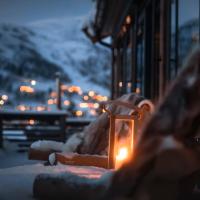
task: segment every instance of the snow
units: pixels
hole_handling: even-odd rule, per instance
[[[89,90],[93,90],[101,95],[109,96],[109,90],[104,83],[108,84],[110,75],[110,51],[99,45],[93,45],[90,40],[86,37],[82,31],[81,31],[84,19],[82,18],[64,18],[60,19],[51,19],[43,21],[39,21],[26,26],[22,26],[11,24],[0,24],[0,33],[2,36],[0,39],[0,59],[5,60],[5,63],[13,65],[17,68],[21,69],[21,63],[23,63],[25,59],[28,60],[33,56],[31,52],[38,54],[41,59],[58,67],[66,77],[67,77],[72,81],[64,83],[64,84],[81,86],[83,92],[88,92]],[[55,90],[55,80],[52,79],[52,75],[44,79],[43,72],[34,78],[37,79],[37,83],[34,87],[37,92],[44,92],[46,95],[50,89]],[[27,78],[25,74],[21,76],[14,72],[11,73],[7,68],[2,68],[0,71],[4,78],[9,77],[9,81],[8,82],[12,87],[13,91],[17,91],[23,80]],[[20,100],[20,102],[16,101],[15,96],[4,87],[0,89],[0,91],[4,92],[8,95],[11,102],[15,105],[21,104],[34,105],[34,102],[45,102],[31,99],[30,103]],[[34,77],[38,66],[33,66],[28,62],[26,68],[31,68]],[[70,99],[78,104],[83,100],[77,96],[74,96]],[[54,68],[48,72],[52,74]],[[95,77],[97,70],[99,75]],[[21,45],[24,49],[21,50]]]
[[[69,166],[60,164],[56,166],[45,166],[41,164],[36,164],[32,165],[27,165],[15,167],[4,169],[0,169],[0,192],[1,200],[9,200],[13,199],[28,200],[32,200],[33,199],[32,194],[32,190],[33,182],[35,178],[38,174],[42,173],[61,176],[66,178],[74,174],[78,175],[78,177],[74,176],[75,179],[79,177],[86,177],[87,179],[86,180],[92,183],[96,180],[99,179],[97,182],[101,182],[106,184],[110,181],[106,181],[111,177],[112,172],[110,172],[107,170],[102,168],[92,167]]]
[[[58,151],[62,151],[63,145],[65,145],[61,142],[50,141],[44,140],[41,140],[37,141],[31,144],[31,148],[37,150],[46,151],[53,150]]]
[[[57,154],[53,153],[49,155],[49,161],[50,165],[54,165],[56,161],[56,155]]]

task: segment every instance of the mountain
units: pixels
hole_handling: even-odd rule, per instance
[[[0,94],[4,93],[9,94],[11,105],[15,106],[21,103],[22,99],[32,103],[44,103],[47,101],[48,91],[55,90],[55,73],[60,72],[63,84],[74,85],[80,86],[84,93],[85,92],[92,90],[103,95],[109,95],[110,73],[110,51],[104,47],[92,44],[81,30],[83,22],[83,20],[78,18],[73,18],[71,19],[58,19],[41,21],[31,24],[25,26],[9,24],[0,24]],[[38,81],[35,88],[39,95],[35,99],[28,97],[29,98],[20,97],[19,90],[20,85],[26,84],[27,80],[31,80],[33,79]]]

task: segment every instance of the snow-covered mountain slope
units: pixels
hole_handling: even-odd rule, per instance
[[[36,79],[40,85],[38,84],[39,90],[44,92],[55,87],[55,72],[61,72],[63,82],[72,85],[77,85],[81,87],[83,91],[93,90],[104,95],[109,95],[110,71],[110,51],[103,47],[97,45],[93,45],[81,30],[83,22],[83,20],[78,18],[61,20],[61,19],[42,21],[25,26],[19,26],[11,24],[0,24],[0,92],[3,91],[14,94],[23,80],[30,79]]]

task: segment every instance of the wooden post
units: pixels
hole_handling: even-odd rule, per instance
[[[56,80],[57,94],[57,109],[60,110],[62,109],[61,104],[61,86],[60,73],[56,73]]]
[[[0,148],[3,148],[3,123],[1,118],[0,121]]]
[[[109,169],[113,169],[115,165],[115,160],[114,155],[115,151],[114,153],[115,147],[115,117],[116,116],[112,115],[110,117],[110,123],[109,138],[108,156],[108,167]]]

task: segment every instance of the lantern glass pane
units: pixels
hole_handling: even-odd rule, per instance
[[[116,162],[115,165],[119,165],[119,163],[123,163],[128,160],[129,160],[132,155],[133,151],[134,137],[134,120],[120,119],[116,119],[115,122],[115,148],[114,152],[115,156],[114,156],[116,160],[114,161]]]

